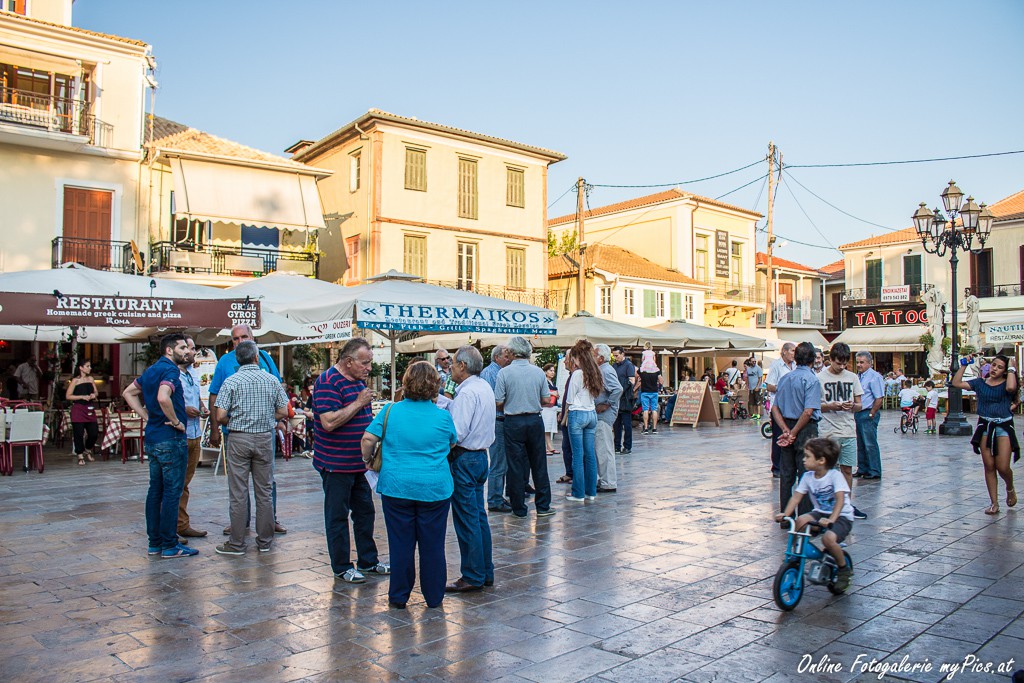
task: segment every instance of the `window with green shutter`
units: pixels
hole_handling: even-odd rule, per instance
[[[903,260],[904,268],[904,279],[903,284],[918,287],[922,286],[922,258],[920,254],[904,256]]]
[[[507,288],[514,290],[521,290],[525,289],[525,274],[526,260],[525,249],[520,248],[508,247],[506,253]]]
[[[458,216],[462,218],[477,219],[478,213],[477,193],[478,189],[477,176],[477,160],[460,158],[458,168]]]
[[[644,296],[644,317],[652,318],[656,316],[656,292],[653,290],[646,289],[643,290]]]
[[[427,191],[426,161],[427,150],[411,148],[406,148],[405,169],[405,189],[420,191]]]
[[[426,237],[414,235],[404,235],[404,241],[403,270],[407,273],[421,277],[426,277]]]
[[[670,318],[673,320],[678,320],[682,319],[682,295],[678,292],[670,292]]]
[[[506,200],[507,206],[522,208],[525,206],[524,183],[524,173],[523,169],[507,167],[507,196]]]

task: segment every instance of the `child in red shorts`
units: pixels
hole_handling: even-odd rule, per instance
[[[927,390],[926,403],[926,417],[927,423],[926,434],[936,434],[936,416],[938,404],[938,393],[932,380],[927,380],[924,385]]]

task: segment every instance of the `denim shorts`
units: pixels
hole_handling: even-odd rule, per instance
[[[659,394],[656,392],[641,392],[639,395],[642,411],[658,411],[658,402]]]
[[[857,441],[856,437],[845,437],[836,439],[840,446],[840,452],[837,465],[842,466],[854,467],[857,463]]]
[[[1000,426],[997,426],[992,429],[992,438],[993,440],[1000,437],[1009,437],[1010,433],[1005,428]]]

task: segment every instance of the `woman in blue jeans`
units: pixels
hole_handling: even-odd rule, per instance
[[[597,417],[594,399],[603,390],[603,379],[599,368],[594,358],[593,345],[585,339],[577,342],[569,352],[573,369],[564,400],[568,406],[567,415],[569,435],[572,446],[572,488],[566,499],[575,502],[596,499],[598,474],[595,444]]]
[[[382,441],[382,465],[376,491],[381,495],[390,553],[391,571],[388,595],[391,607],[404,610],[416,579],[414,551],[419,547],[420,587],[428,607],[439,607],[443,599],[447,580],[445,550],[445,538],[450,501],[454,487],[447,456],[458,439],[451,413],[438,408],[434,402],[440,387],[440,377],[430,362],[418,361],[409,366],[402,380],[404,399],[381,409],[362,437],[361,447],[364,461],[369,461],[378,442]]]

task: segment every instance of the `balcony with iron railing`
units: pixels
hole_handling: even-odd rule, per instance
[[[737,284],[727,281],[718,280],[705,283],[711,288],[706,295],[706,299],[710,301],[724,301],[762,304],[766,303],[766,292],[763,286]]]
[[[102,145],[109,143],[114,127],[95,118],[92,112],[92,102],[55,96],[0,86],[0,124],[4,123],[52,132],[86,137],[91,144]]]
[[[273,272],[289,272],[312,277],[318,276],[319,254],[302,251],[291,251],[220,245],[195,245],[189,242],[177,243],[164,241],[151,244],[152,272],[257,277]]]
[[[76,263],[98,270],[120,272],[132,274],[139,272],[134,256],[131,242],[65,237],[57,237],[51,241],[51,267],[56,268],[65,263]],[[144,269],[146,256],[140,252],[139,257]]]
[[[882,302],[881,293],[881,288],[877,287],[870,287],[866,288],[848,289],[843,293],[843,300],[846,305],[875,305],[888,302]],[[919,284],[909,285],[910,289],[909,297],[911,302],[917,301],[917,297],[933,288],[933,284],[924,283],[926,284]]]
[[[1024,295],[1024,284],[1020,283],[1015,283],[1011,284],[1001,284],[997,285],[983,284],[972,284],[970,288],[973,294],[980,298],[1018,296]]]
[[[510,288],[505,286],[480,284],[474,282],[456,281],[426,280],[427,284],[466,291],[471,291],[483,295],[502,299],[509,301],[542,307],[548,307],[549,297],[549,291],[542,289]]]
[[[824,326],[825,322],[824,310],[816,309],[811,309],[807,311],[805,316],[802,306],[779,306],[775,308],[773,319],[773,325],[797,325]],[[756,319],[756,323],[758,327],[765,327],[766,313],[762,312],[757,314]]]

